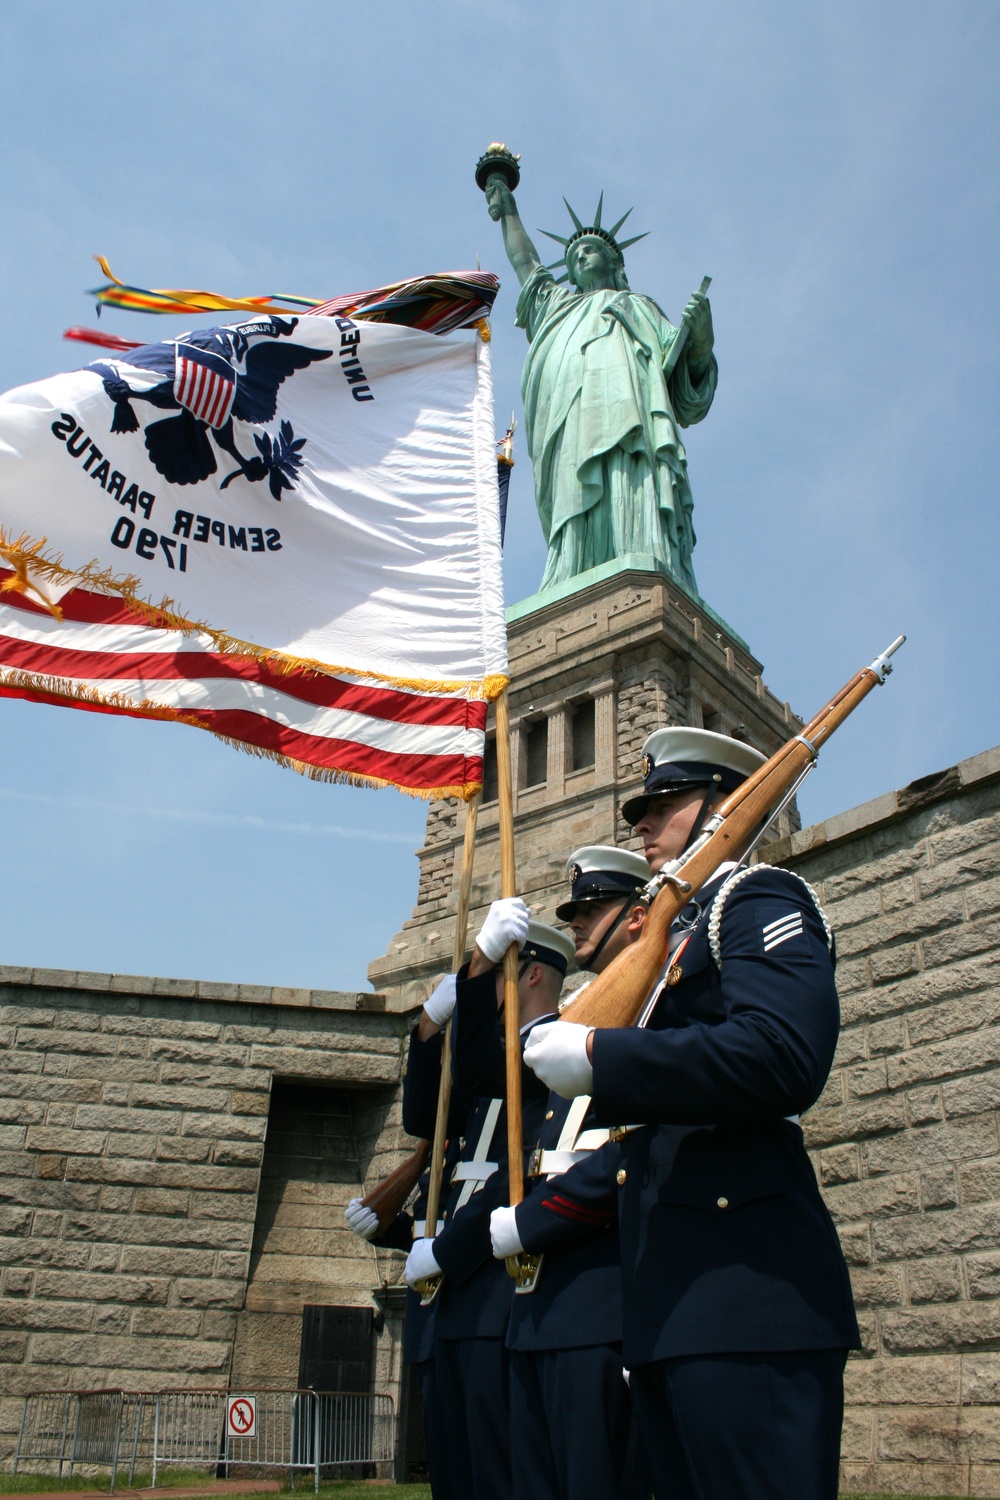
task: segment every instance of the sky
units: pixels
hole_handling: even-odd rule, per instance
[[[271,1],[6,0],[0,11],[1,390],[84,363],[61,331],[94,321],[95,252],[132,285],[201,287],[237,296],[285,291],[321,298],[434,270],[481,266],[501,274],[492,342],[498,423],[518,404],[524,335],[512,325],[517,285],[472,174],[479,154],[495,138],[522,154],[519,206],[527,228],[567,232],[563,194],[585,219],[604,190],[608,223],[634,205],[629,230],[650,234],[626,253],[630,282],[677,318],[690,291],[709,273],[721,381],[709,418],[686,434],[698,540],[693,563],[702,595],[749,644],[771,689],[806,717],[901,631],[909,635],[893,676],[841,730],[799,799],[804,823],[815,822],[998,743],[997,108],[1000,8],[991,0],[631,0],[488,4],[485,0]],[[425,805],[397,794],[317,784],[188,729],[0,699],[0,963],[326,988],[369,989],[366,971],[414,906]],[[509,604],[536,592],[545,556],[523,444],[512,481],[504,566]],[[108,311],[100,326],[136,339],[172,337],[185,321]]]

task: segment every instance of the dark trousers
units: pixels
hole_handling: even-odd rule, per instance
[[[845,1350],[823,1350],[765,1354],[738,1354],[676,1358],[632,1368],[631,1389],[641,1445],[656,1500],[837,1500]]]
[[[424,1438],[430,1481],[432,1500],[449,1500],[446,1484],[445,1463],[445,1447],[436,1384],[435,1360],[431,1358],[417,1363],[414,1368],[420,1385]]]
[[[514,1492],[519,1500],[641,1500],[645,1495],[637,1479],[635,1444],[631,1441],[632,1415],[628,1388],[623,1377],[620,1346],[605,1345],[539,1352],[512,1352],[510,1356],[510,1413]]]
[[[508,1354],[502,1338],[470,1338],[435,1342],[436,1387],[444,1448],[444,1494],[448,1500],[514,1500],[511,1464],[508,1407]]]

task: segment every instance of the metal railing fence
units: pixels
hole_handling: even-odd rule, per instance
[[[156,1398],[150,1393],[114,1391],[81,1392],[51,1391],[25,1396],[14,1459],[14,1474],[22,1461],[58,1462],[60,1479],[67,1462],[71,1479],[75,1464],[110,1466],[112,1471],[111,1490],[113,1494],[119,1465],[127,1456],[130,1463],[130,1484],[138,1456],[148,1456],[139,1452],[140,1436],[144,1424],[152,1433],[152,1405]]]
[[[74,1464],[110,1465],[113,1494],[118,1467],[128,1462],[130,1485],[139,1459],[151,1462],[153,1487],[158,1469],[184,1466],[213,1467],[219,1464],[288,1469],[294,1487],[295,1473],[312,1471],[317,1490],[323,1469],[363,1463],[393,1462],[395,1444],[395,1413],[393,1399],[385,1394],[302,1391],[239,1392],[253,1398],[255,1419],[252,1436],[237,1436],[229,1430],[228,1409],[233,1392],[200,1389],[162,1392],[41,1392],[25,1397],[14,1461],[14,1473],[24,1461],[58,1462],[60,1478],[65,1463]]]

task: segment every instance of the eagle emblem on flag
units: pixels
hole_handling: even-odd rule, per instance
[[[245,454],[237,444],[237,422],[264,428],[276,415],[279,388],[284,381],[316,361],[330,359],[332,352],[280,341],[293,333],[300,320],[270,316],[232,327],[195,330],[177,340],[133,349],[119,362],[98,361],[88,366],[102,377],[105,392],[114,405],[110,431],[131,434],[141,426],[133,403],[146,402],[157,410],[174,413],[151,422],[144,428],[145,446],[156,469],[168,483],[183,486],[206,481],[218,471],[217,449],[230,457],[239,466],[220,480],[220,490],[241,477],[252,483],[267,479],[272,497],[280,502],[283,491],[294,488],[306,440],[295,436],[291,423],[282,419],[277,433],[253,432],[256,454]],[[138,385],[128,377],[129,370],[153,372],[165,378],[151,385]]]

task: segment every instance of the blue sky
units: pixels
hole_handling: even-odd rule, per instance
[[[752,646],[771,689],[807,714],[901,630],[910,636],[892,680],[840,731],[802,797],[803,819],[813,822],[997,743],[997,627],[997,73],[1000,9],[990,0],[819,0],[500,4],[455,0],[348,5],[345,0],[175,0],[163,7],[112,0],[9,0],[0,8],[3,256],[2,390],[82,362],[61,330],[94,319],[85,291],[101,279],[89,256],[102,251],[121,278],[139,285],[200,286],[236,295],[285,290],[319,297],[477,260],[503,278],[493,326],[498,417],[517,405],[524,336],[512,326],[516,287],[471,172],[486,143],[503,138],[524,158],[519,202],[527,226],[562,230],[564,193],[583,216],[604,189],[609,211],[650,234],[627,254],[630,281],[676,316],[703,274],[711,274],[721,385],[710,417],[687,436],[698,542],[693,561],[702,594]],[[367,988],[366,969],[413,907],[424,805],[397,795],[315,785],[186,729],[0,701],[0,809],[5,833],[0,893],[0,961],[332,988]],[[509,603],[535,591],[545,559],[524,453],[513,477],[505,571]],[[111,312],[101,324],[132,337],[163,337],[180,323]]]

